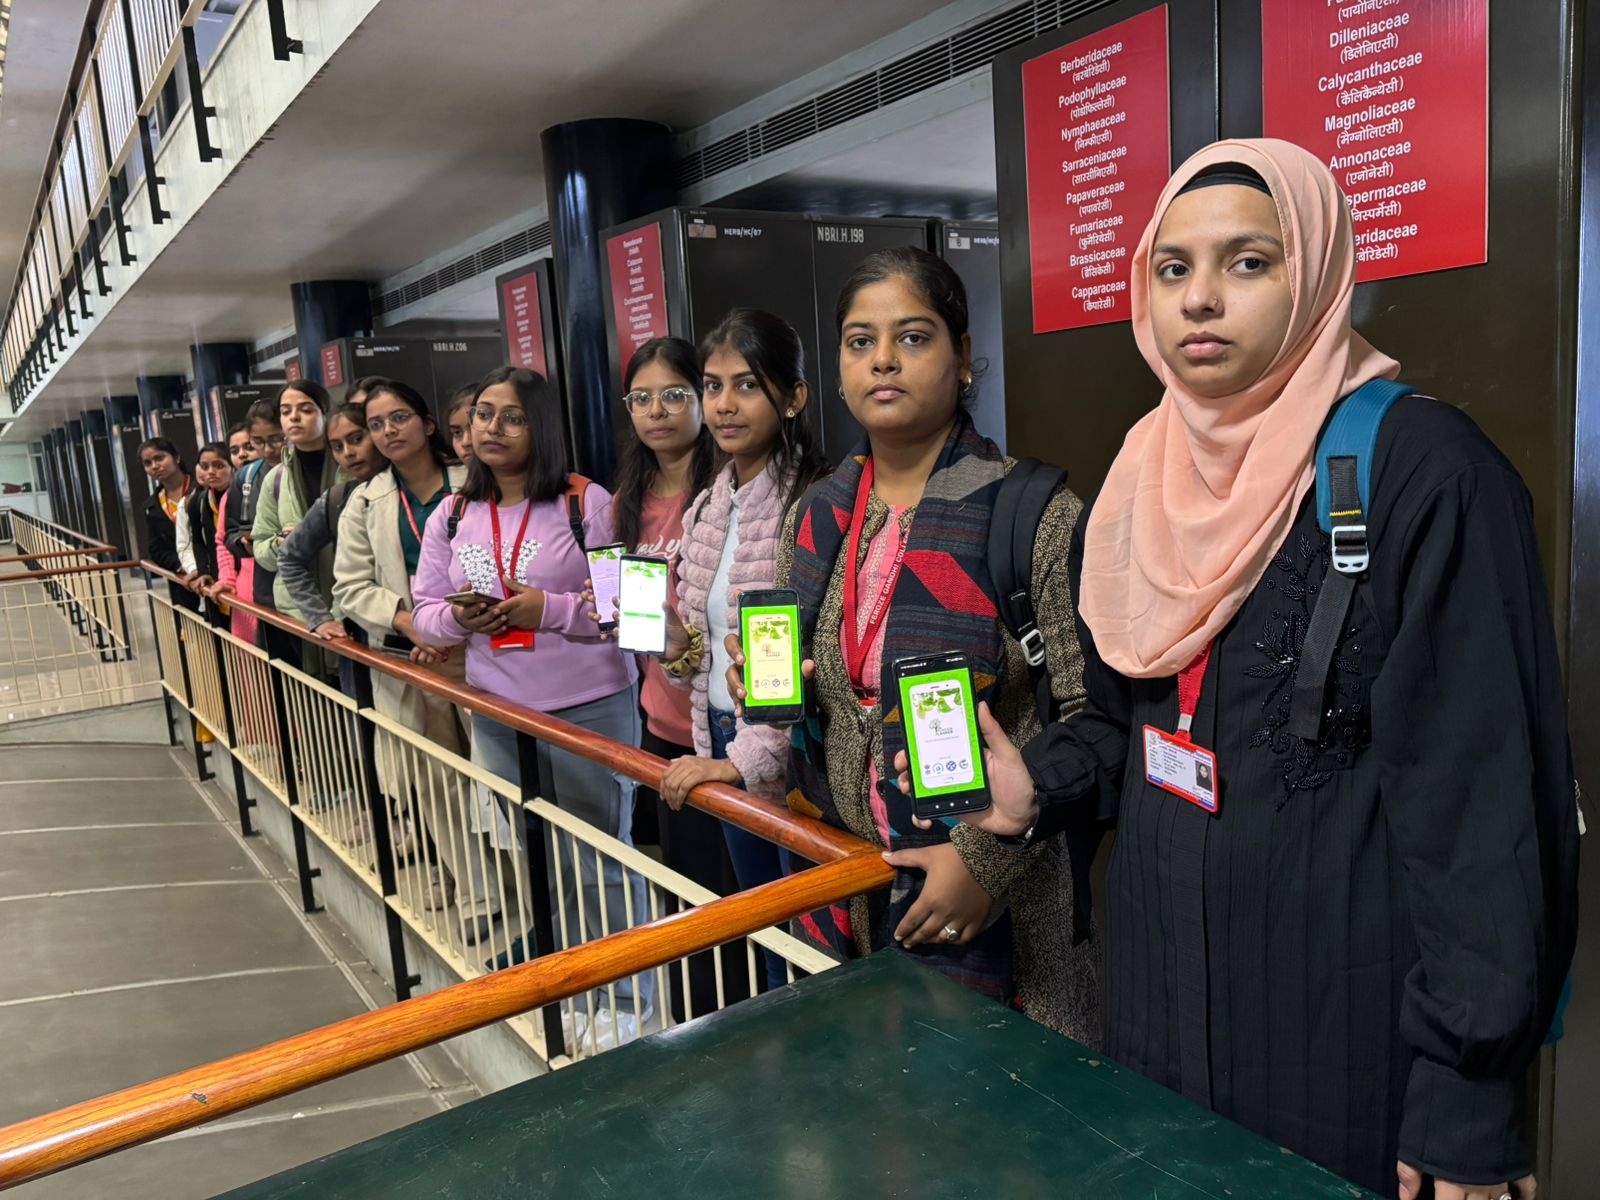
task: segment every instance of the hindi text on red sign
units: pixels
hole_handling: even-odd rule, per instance
[[[547,376],[543,326],[543,314],[541,310],[538,273],[530,271],[505,282],[502,287],[502,303],[505,327],[504,333],[509,363]]]
[[[1025,63],[1022,70],[1034,332],[1039,333],[1130,319],[1128,286],[1131,258],[1171,169],[1167,9],[1162,5]]]
[[[1368,281],[1487,262],[1488,188],[1488,0],[1262,0],[1264,130],[1267,136],[1292,141],[1314,152],[1328,165],[1349,198],[1356,236],[1359,280]]]

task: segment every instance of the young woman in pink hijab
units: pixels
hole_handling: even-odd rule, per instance
[[[1229,141],[1197,153],[1169,181],[1131,266],[1135,337],[1166,390],[1157,408],[1132,429],[1073,548],[1089,703],[1023,748],[990,747],[993,808],[971,820],[1001,837],[1032,842],[1077,822],[1114,818],[1119,826],[1107,882],[1107,1053],[1124,1064],[1370,1189],[1411,1200],[1431,1181],[1440,1200],[1532,1196],[1531,1158],[1524,1141],[1524,1076],[1547,1030],[1572,951],[1575,928],[1576,819],[1561,674],[1526,490],[1514,469],[1464,413],[1419,395],[1398,399],[1379,428],[1366,516],[1372,558],[1336,636],[1314,737],[1290,719],[1307,633],[1331,559],[1314,503],[1314,447],[1335,405],[1366,382],[1400,370],[1350,328],[1356,258],[1346,203],[1330,173],[1311,154],[1281,141]]]

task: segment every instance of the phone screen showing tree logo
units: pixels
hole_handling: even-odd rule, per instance
[[[748,702],[753,704],[786,705],[799,704],[801,697],[795,649],[795,616],[789,608],[760,608],[744,612]]]
[[[950,792],[969,791],[984,786],[974,709],[970,705],[967,672],[950,671],[903,682],[902,705],[912,715],[908,731],[917,795],[928,796]]]
[[[620,573],[622,549],[618,547],[607,547],[588,552],[591,581],[595,598],[595,607],[601,621],[608,623],[614,619],[614,613],[620,606]]]

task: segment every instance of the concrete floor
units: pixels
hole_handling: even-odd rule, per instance
[[[328,915],[302,915],[291,870],[260,838],[242,839],[221,792],[195,781],[190,760],[160,746],[0,745],[0,1015],[0,1042],[7,1056],[1,1125],[359,1013],[388,1000],[382,981]],[[22,1199],[180,1200],[209,1196],[474,1098],[478,1092],[444,1052],[436,1048],[15,1190]]]

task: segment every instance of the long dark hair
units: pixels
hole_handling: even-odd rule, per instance
[[[618,539],[630,550],[637,548],[645,496],[659,473],[659,461],[654,451],[645,445],[635,432],[624,443],[617,472],[613,508]],[[703,399],[702,360],[692,343],[680,338],[663,337],[644,342],[633,354],[624,377],[624,393],[631,391],[637,372],[650,363],[659,361],[674,373],[690,382],[697,397]],[[716,468],[719,453],[708,426],[703,419],[694,448],[688,495],[691,499],[709,486]]]
[[[453,453],[449,444],[442,435],[437,421],[428,403],[418,391],[402,381],[371,376],[366,382],[366,403],[369,407],[381,395],[390,395],[403,403],[419,419],[434,423],[434,428],[426,438],[428,451],[434,461],[442,470],[453,461]],[[391,462],[390,469],[398,480],[399,474]]]
[[[769,312],[740,306],[729,311],[701,342],[702,362],[722,348],[732,349],[744,358],[780,419],[780,438],[771,455],[780,478],[793,470],[796,479],[783,501],[786,510],[820,477],[828,472],[829,465],[810,415],[814,404],[789,418],[781,397],[805,382],[804,350],[798,334],[785,320]]]
[[[919,247],[899,246],[881,250],[868,255],[854,269],[841,288],[835,311],[836,330],[841,336],[850,308],[859,292],[865,288],[895,278],[904,279],[918,295],[941,319],[949,331],[956,353],[962,354],[962,340],[969,331],[969,303],[964,283],[953,267],[944,259]],[[975,383],[969,378],[960,385],[958,401],[962,406],[969,405],[975,393]]]
[[[529,456],[525,488],[530,504],[559,498],[567,489],[569,469],[562,409],[559,395],[543,376],[528,369],[507,365],[490,371],[477,385],[474,397],[475,404],[490,387],[509,383],[516,392],[528,421]],[[460,494],[468,501],[485,500],[498,503],[501,493],[492,471],[479,458],[474,458]]]

